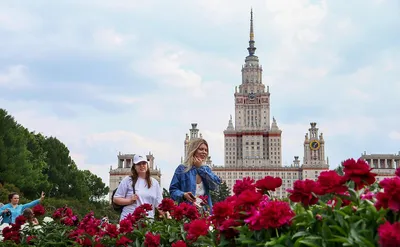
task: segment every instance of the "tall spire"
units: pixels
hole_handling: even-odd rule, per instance
[[[253,21],[253,12],[251,8],[250,28],[250,34],[249,47],[247,49],[249,53],[249,56],[253,56],[255,52],[256,48],[254,45],[255,43],[254,38]]]
[[[254,41],[254,37],[253,22],[253,12],[251,7],[251,12],[250,27],[250,41]]]

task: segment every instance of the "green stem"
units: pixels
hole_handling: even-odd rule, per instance
[[[276,233],[277,237],[278,239],[279,237],[279,233],[277,228],[275,228]]]

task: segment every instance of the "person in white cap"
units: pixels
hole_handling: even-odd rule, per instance
[[[131,170],[132,175],[124,178],[120,183],[114,195],[113,199],[113,203],[124,206],[121,213],[120,220],[122,220],[130,213],[132,214],[137,207],[146,203],[153,205],[153,210],[148,212],[148,218],[154,218],[155,211],[162,200],[162,191],[158,182],[158,181],[150,176],[150,171],[148,163],[146,156],[135,155],[133,160],[133,164]]]

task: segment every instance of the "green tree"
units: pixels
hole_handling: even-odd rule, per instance
[[[25,197],[32,199],[36,198],[40,194],[40,190],[44,190],[49,187],[46,175],[42,173],[42,169],[46,166],[44,159],[43,151],[36,139],[36,137],[25,128],[17,123],[12,116],[8,115],[6,111],[0,108],[0,169],[1,179],[5,182],[18,185],[18,188],[23,192]]]
[[[214,203],[219,202],[225,200],[229,195],[230,197],[230,190],[228,186],[227,187],[226,182],[222,182],[218,189],[210,192],[213,204]]]
[[[343,162],[341,162],[341,164],[336,168],[333,170],[335,171],[341,176],[345,175],[344,174],[343,169]]]
[[[85,184],[88,188],[90,196],[89,200],[92,201],[98,201],[103,197],[108,194],[109,188],[103,183],[101,178],[92,173],[88,170],[81,171],[84,176],[84,180]]]

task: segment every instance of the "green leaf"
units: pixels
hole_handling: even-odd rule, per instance
[[[328,227],[335,230],[336,230],[344,236],[347,236],[346,232],[339,226],[337,225],[332,225]]]
[[[301,231],[296,233],[292,236],[292,240],[293,239],[300,237],[309,235],[309,233],[305,231]]]
[[[344,237],[339,236],[335,236],[335,238],[329,239],[326,241],[330,242],[334,242],[347,243],[348,241],[348,239]]]
[[[307,246],[314,247],[320,247],[320,246],[311,241],[310,241],[303,239],[304,240],[300,240],[300,244],[301,243]]]

